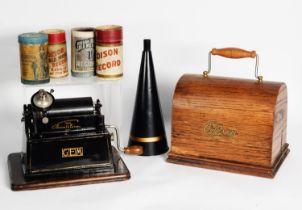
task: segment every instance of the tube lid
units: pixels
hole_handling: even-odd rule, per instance
[[[31,32],[29,33],[20,34],[18,37],[18,42],[21,44],[43,44],[48,42],[48,38],[47,34]]]
[[[76,37],[85,38],[91,38],[95,37],[95,29],[92,27],[77,27],[79,28],[75,28],[71,29],[71,32],[72,36]]]
[[[48,43],[50,44],[57,43],[61,43],[66,41],[65,35],[65,31],[61,29],[47,29],[40,32],[48,35]]]
[[[102,43],[117,43],[122,41],[123,37],[122,26],[116,25],[107,25],[103,26],[100,26],[96,28],[96,41]]]

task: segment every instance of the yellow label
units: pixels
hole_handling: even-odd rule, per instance
[[[62,148],[62,158],[80,157],[81,157],[85,154],[84,153],[83,147],[76,147],[72,148]]]
[[[47,50],[48,46],[46,42],[45,44],[20,44],[20,54],[21,74],[21,78],[24,80],[36,81],[49,79],[49,74],[47,64]]]
[[[48,61],[49,73],[51,78],[57,78],[64,77],[68,75],[67,55],[66,47],[66,43],[61,43],[63,44],[57,44],[49,45],[48,48]]]
[[[121,77],[123,74],[123,48],[121,45],[113,46],[105,46],[97,45],[96,48],[96,70],[97,76],[108,78],[113,77]]]

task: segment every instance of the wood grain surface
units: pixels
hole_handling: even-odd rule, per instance
[[[238,48],[224,48],[218,49],[214,48],[211,50],[211,54],[214,55],[218,55],[223,57],[236,59],[241,58],[255,58],[256,56],[256,51],[249,51]]]
[[[174,93],[172,115],[172,147],[168,157],[168,161],[184,159],[192,159],[218,161],[221,169],[224,161],[226,164],[235,163],[239,166],[232,170],[233,172],[245,165],[265,168],[271,170],[283,153],[288,153],[288,148],[285,147],[286,141],[287,92],[286,87],[284,83],[241,79],[210,76],[194,75],[186,74],[179,80]],[[246,167],[240,173],[252,174],[252,167]],[[199,165],[196,160],[194,165]]]
[[[127,167],[123,161],[115,148],[112,149],[113,155],[113,160],[115,167],[115,171],[113,172],[100,173],[86,174],[68,174],[65,176],[46,178],[26,179],[22,168],[22,164],[21,153],[13,153],[8,156],[8,164],[9,174],[11,189],[15,191],[28,190],[44,189],[48,188],[61,187],[89,184],[109,182],[120,181],[126,180],[130,178],[130,173]]]

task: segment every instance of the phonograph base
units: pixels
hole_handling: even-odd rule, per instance
[[[27,180],[24,176],[24,171],[23,173],[22,166],[21,153],[13,153],[8,156],[8,164],[10,183],[11,189],[15,191],[41,189],[59,187],[79,185],[98,183],[108,182],[121,181],[126,180],[130,178],[130,173],[127,167],[121,158],[117,150],[113,146],[112,150],[113,156],[113,160],[115,168],[114,172],[98,173],[93,174],[77,175],[70,175],[63,177],[40,178]]]

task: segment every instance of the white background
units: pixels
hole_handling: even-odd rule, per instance
[[[172,0],[158,1],[127,0],[129,1],[99,0],[68,1],[52,0],[48,1],[34,0],[19,1],[15,0],[5,0],[0,5],[0,145],[0,209],[53,209],[57,208],[80,209],[257,209],[302,209],[302,181],[301,104],[302,30],[302,5],[300,0],[267,1],[263,0],[244,1],[240,0],[211,0],[195,1],[191,0],[179,1]],[[207,52],[214,47],[238,47],[258,51],[260,58],[259,73],[264,76],[264,80],[287,82],[289,103],[288,122],[288,140],[291,151],[274,180],[177,165],[165,162],[166,156],[148,157],[122,156],[131,172],[132,177],[129,181],[33,191],[12,192],[9,187],[7,164],[7,157],[9,153],[21,151],[21,130],[20,123],[23,101],[23,87],[20,82],[19,55],[17,34],[51,28],[61,28],[66,30],[68,41],[68,51],[70,46],[70,29],[79,26],[96,26],[105,24],[121,24],[124,28],[124,69],[122,110],[123,118],[122,143],[127,144],[132,114],[142,47],[142,39],[147,38],[152,39],[152,48],[157,80],[168,137],[170,142],[171,99],[175,85],[180,76],[185,73],[200,73],[207,68]],[[232,60],[216,57],[213,60],[213,75],[253,78],[254,59]]]

